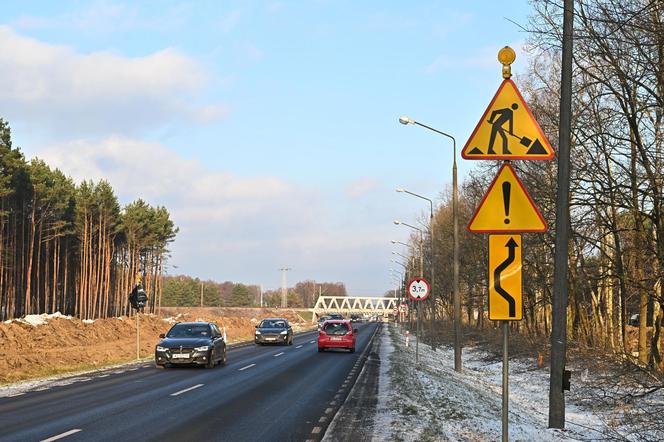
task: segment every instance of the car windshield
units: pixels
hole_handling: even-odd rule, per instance
[[[206,337],[210,336],[210,331],[208,325],[195,325],[179,324],[172,327],[168,333],[167,337],[172,338],[189,338]]]
[[[264,320],[260,323],[259,328],[284,328],[286,327],[286,323],[282,320]]]
[[[326,323],[324,327],[324,330],[326,334],[331,335],[345,335],[349,330],[347,324],[343,323]]]

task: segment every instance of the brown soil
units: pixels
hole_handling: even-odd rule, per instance
[[[0,346],[2,353],[0,360],[0,384],[67,372],[95,368],[130,361],[136,358],[136,317],[98,319],[94,323],[86,324],[78,319],[52,318],[45,324],[36,326],[16,321],[0,324]],[[141,358],[148,358],[152,356],[160,334],[166,332],[174,322],[202,320],[216,322],[220,328],[225,329],[229,344],[253,339],[255,326],[260,319],[273,316],[287,317],[296,331],[312,327],[294,312],[273,309],[203,308],[162,308],[161,315],[140,315]]]

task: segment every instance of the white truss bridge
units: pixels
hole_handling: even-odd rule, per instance
[[[363,297],[339,296],[319,296],[313,310],[314,315],[319,315],[322,313],[330,313],[334,312],[345,313],[356,313],[381,314],[386,315],[392,313],[398,302],[398,298],[374,297],[367,296]]]

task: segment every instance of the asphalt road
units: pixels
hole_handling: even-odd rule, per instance
[[[71,378],[71,384],[47,386],[42,391],[30,391],[15,397],[0,397],[0,441],[79,441],[158,440],[297,441],[320,440],[332,418],[347,395],[366,358],[365,349],[376,329],[376,324],[355,324],[359,329],[356,354],[340,351],[317,352],[316,331],[295,335],[293,346],[242,346],[228,349],[228,365],[209,369],[194,367],[179,367],[161,370],[148,363]]]

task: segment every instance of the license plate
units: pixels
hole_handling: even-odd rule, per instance
[[[172,357],[174,359],[185,359],[189,358],[190,355],[188,354],[173,354]]]
[[[274,341],[277,339],[273,337],[268,337],[264,339],[267,341]]]
[[[332,337],[331,340],[334,341],[340,341],[343,339],[340,337]]]

